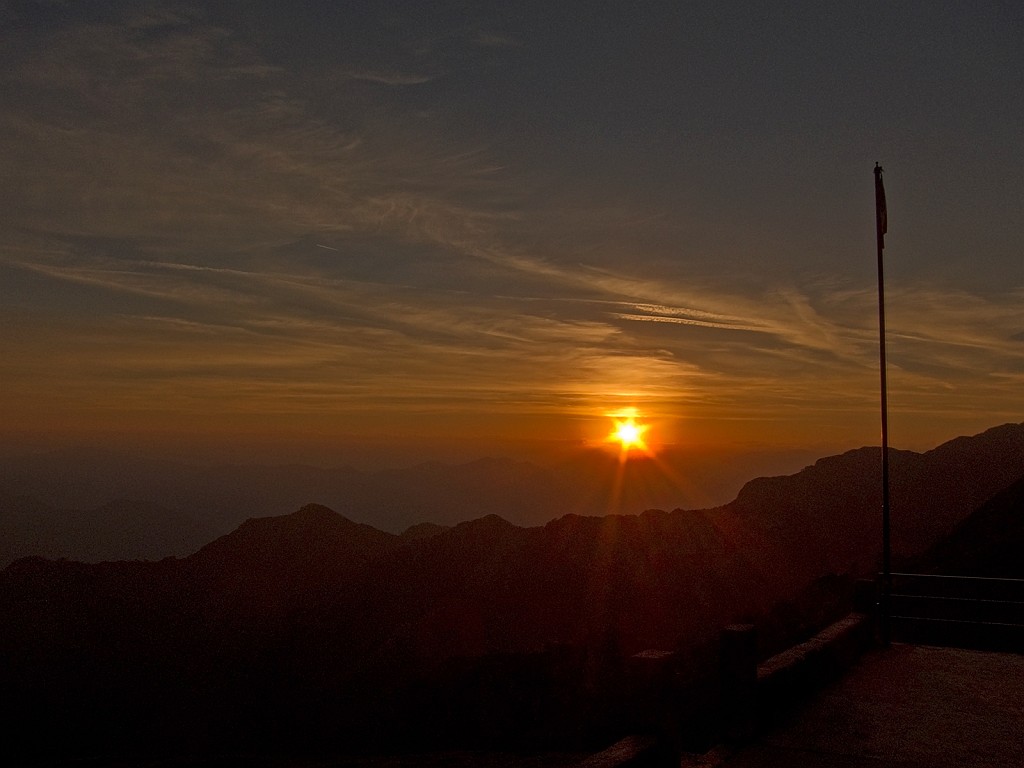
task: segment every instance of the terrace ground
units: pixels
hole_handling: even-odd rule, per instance
[[[1024,655],[911,645],[895,644],[888,649],[870,652],[845,676],[794,711],[778,717],[754,742],[732,753],[695,758],[690,765],[717,765],[726,768],[772,768],[776,766],[817,768],[1019,768],[1024,765]]]

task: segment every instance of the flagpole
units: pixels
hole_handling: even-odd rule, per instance
[[[875,186],[877,263],[878,285],[879,343],[880,374],[881,440],[882,476],[882,565],[883,579],[881,599],[881,638],[883,646],[889,646],[891,637],[891,606],[890,599],[892,588],[890,531],[890,513],[887,400],[884,285],[884,269],[883,260],[884,236],[887,230],[887,213],[881,166],[876,162],[874,170]]]

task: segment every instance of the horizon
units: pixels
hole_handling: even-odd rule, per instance
[[[733,503],[749,483],[763,478],[787,478],[878,446],[860,446],[831,453],[792,449],[709,452],[682,446],[663,446],[657,453],[641,446],[606,441],[600,445],[575,445],[544,455],[416,456],[403,465],[331,460],[320,454],[321,461],[259,461],[259,457],[183,455],[173,450],[145,451],[120,445],[74,445],[13,448],[0,444],[0,463],[9,471],[0,488],[8,502],[8,522],[41,530],[47,527],[34,511],[18,524],[25,502],[42,502],[58,510],[95,509],[120,501],[165,507],[187,515],[220,520],[228,506],[240,510],[254,504],[248,515],[259,517],[287,515],[306,503],[326,505],[354,520],[397,533],[421,522],[460,522],[495,513],[519,525],[542,524],[565,514],[603,515],[636,515],[646,510],[705,510]],[[993,425],[975,434],[961,435],[922,451],[892,448],[895,453],[923,457],[964,440],[970,443],[1021,431],[1024,422]],[[398,497],[412,503],[414,518],[404,511],[392,520]],[[443,488],[446,504],[438,509],[430,499]],[[896,492],[903,488],[897,474]],[[146,525],[144,512],[138,522]]]
[[[849,518],[870,529],[876,514],[870,499],[880,479],[864,451],[879,449],[870,445],[828,456],[804,453],[742,455],[728,462],[695,451],[642,454],[637,462],[614,450],[583,448],[566,461],[548,467],[514,459],[486,458],[468,462],[433,461],[402,468],[358,468],[343,466],[310,469],[310,465],[209,464],[148,456],[111,447],[0,456],[4,471],[2,521],[9,536],[0,550],[0,566],[30,556],[88,562],[182,558],[229,534],[250,519],[288,518],[310,504],[327,508],[349,520],[396,536],[426,522],[446,529],[495,515],[521,529],[546,528],[549,523],[567,518],[643,517],[644,513],[729,514],[737,504],[773,519],[780,487],[808,502],[830,505],[841,499],[861,511]],[[923,468],[932,467],[929,488],[944,489],[947,506],[932,524],[972,509],[1019,478],[1018,456],[1024,435],[1024,423],[1006,423],[943,443],[924,452],[902,451],[895,478],[898,543],[903,547],[917,535],[905,516],[923,503],[919,493]],[[962,487],[983,460],[988,491]],[[788,519],[794,508],[782,502],[777,522]]]
[[[369,473],[406,470],[423,465],[461,466],[489,460],[520,462],[547,468],[555,468],[588,454],[656,464],[667,458],[701,458],[727,462],[738,458],[763,457],[784,464],[793,457],[816,460],[865,448],[879,448],[878,443],[827,448],[824,444],[802,446],[774,446],[763,443],[701,447],[683,443],[659,444],[656,450],[623,452],[611,440],[577,441],[488,441],[476,443],[461,441],[445,445],[414,441],[398,444],[386,440],[371,444],[364,440],[346,443],[335,438],[258,442],[225,440],[200,447],[193,443],[166,441],[166,436],[130,439],[106,436],[57,439],[52,436],[23,434],[12,440],[0,441],[0,458],[12,459],[33,456],[92,453],[112,457],[126,457],[212,469],[222,466],[311,467],[319,470],[348,469]],[[974,433],[956,434],[933,444],[911,447],[890,445],[890,450],[925,453],[959,437],[968,437],[1017,422],[1001,422],[988,425]]]
[[[11,190],[0,260],[1,444],[107,443],[190,455],[250,455],[300,463],[321,454],[384,467],[436,456],[548,456],[606,440],[617,414],[634,408],[647,445],[737,455],[755,450],[835,453],[879,441],[873,167],[884,166],[889,226],[886,240],[889,443],[915,451],[1021,417],[1024,407],[1024,266],[1020,260],[1024,163],[1018,131],[1024,117],[1019,78],[1024,11],[1015,7],[830,7],[652,3],[639,9],[545,4],[399,4],[356,11],[343,4],[262,2],[211,7],[157,1],[151,5],[5,4],[0,165]]]

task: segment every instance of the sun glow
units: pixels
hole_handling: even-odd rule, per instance
[[[622,454],[626,454],[633,450],[648,452],[648,447],[644,439],[645,432],[649,429],[649,425],[638,422],[635,411],[631,410],[624,413],[613,415],[613,430],[606,440],[611,443],[618,443]]]

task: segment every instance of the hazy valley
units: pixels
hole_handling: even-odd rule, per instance
[[[582,451],[557,464],[544,465],[504,458],[486,458],[463,464],[423,463],[404,468],[370,471],[344,467],[230,465],[198,466],[97,449],[67,450],[0,456],[0,566],[20,556],[37,555],[93,561],[185,556],[251,517],[285,514],[314,501],[353,519],[396,534],[422,522],[450,526],[494,513],[519,526],[542,525],[565,514],[637,513],[646,509],[705,508],[729,502],[749,478],[791,472],[814,460],[812,454],[796,451],[732,455],[673,450],[657,458],[628,461],[618,481],[618,457],[601,449]]]

